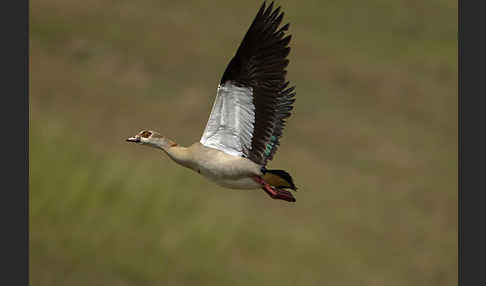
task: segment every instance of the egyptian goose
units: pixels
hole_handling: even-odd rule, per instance
[[[293,202],[297,201],[289,190],[297,190],[290,175],[282,170],[267,170],[265,167],[268,161],[272,159],[278,147],[286,119],[291,115],[295,96],[294,87],[288,88],[289,82],[285,80],[291,35],[284,35],[289,27],[289,23],[279,28],[284,14],[279,7],[273,10],[273,1],[267,8],[264,1],[242,41],[236,53],[225,70],[219,85],[210,116],[200,141],[186,148],[154,131],[144,130],[125,140],[160,149],[166,153],[173,161],[198,173],[224,187],[235,189],[262,189],[272,198]]]

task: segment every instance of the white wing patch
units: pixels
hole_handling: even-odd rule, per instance
[[[239,87],[234,85],[230,82],[226,82],[218,87],[217,95],[208,121],[200,142],[205,146],[217,149],[231,155],[238,156],[248,155],[251,146],[255,117],[252,88],[250,87]]]

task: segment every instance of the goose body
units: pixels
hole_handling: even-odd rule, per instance
[[[267,170],[265,167],[268,161],[272,159],[279,145],[286,118],[290,117],[295,99],[294,87],[288,87],[289,82],[285,80],[286,68],[289,62],[287,58],[290,51],[289,43],[292,36],[286,34],[290,24],[279,27],[284,15],[279,8],[273,9],[273,2],[267,7],[264,1],[244,37],[236,53],[225,70],[217,89],[216,97],[206,126],[199,142],[195,143],[188,147],[183,147],[151,130],[143,130],[127,140],[163,150],[175,162],[198,173],[223,187],[235,189],[264,189],[272,198],[294,202],[295,198],[287,189],[296,190],[291,176],[283,170]]]
[[[221,186],[234,189],[255,189],[261,186],[250,177],[255,176],[262,176],[261,167],[247,158],[230,155],[217,149],[205,146],[198,142],[186,148],[182,147],[176,147],[169,149],[168,155],[177,163],[198,173]]]

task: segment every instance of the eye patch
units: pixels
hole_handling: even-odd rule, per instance
[[[152,133],[148,131],[143,131],[141,135],[141,137],[146,138],[148,138]]]

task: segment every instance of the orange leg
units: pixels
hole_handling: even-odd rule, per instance
[[[261,177],[255,175],[254,179],[256,182],[262,185],[262,189],[272,198],[275,199],[279,199],[291,202],[295,202],[296,200],[290,192],[286,190],[281,189],[277,189],[273,187],[264,181]]]

